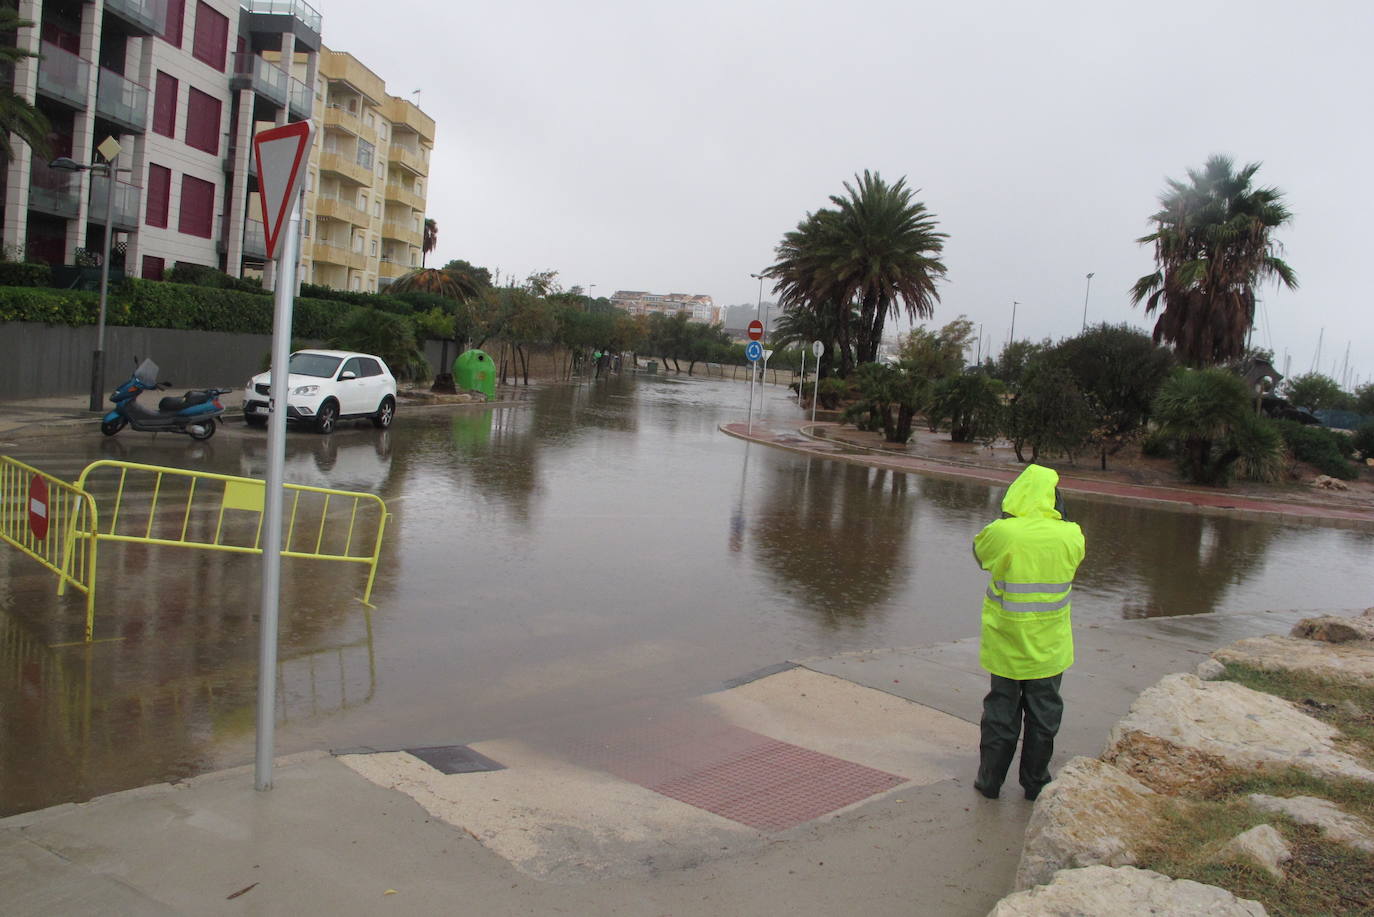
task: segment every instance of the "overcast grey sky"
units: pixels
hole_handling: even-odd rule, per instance
[[[915,186],[945,231],[948,274],[933,325],[965,314],[985,326],[985,346],[1002,347],[1016,299],[1016,337],[1062,337],[1082,325],[1086,272],[1093,272],[1087,318],[1153,327],[1127,297],[1130,284],[1153,267],[1149,248],[1136,245],[1168,176],[1180,177],[1215,152],[1264,163],[1257,178],[1286,192],[1295,220],[1278,236],[1302,286],[1293,293],[1265,286],[1254,343],[1290,353],[1293,374],[1309,371],[1323,326],[1322,370],[1339,372],[1348,341],[1353,374],[1374,377],[1374,312],[1363,276],[1374,240],[1369,231],[1374,4],[1358,2],[967,3],[702,0],[692,3],[527,0],[449,5],[413,0],[314,0],[324,17],[324,42],[359,57],[399,96],[421,88],[420,104],[438,123],[427,214],[440,225],[435,264],[458,258],[516,275],[554,268],[568,286],[710,294],[722,306],[757,300],[758,285],[749,275],[771,264],[778,239],[865,167]]]

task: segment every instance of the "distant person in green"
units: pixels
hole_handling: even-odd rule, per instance
[[[1063,710],[1060,688],[1062,673],[1074,663],[1070,600],[1074,575],[1086,552],[1081,527],[1064,519],[1056,471],[1031,463],[1009,487],[1002,502],[1003,517],[984,527],[974,539],[973,551],[981,567],[991,575],[982,606],[980,664],[991,673],[991,688],[984,700],[981,723],[980,762],[975,787],[984,797],[997,798],[1021,739],[1019,780],[1027,799],[1035,799],[1050,780],[1049,766]]]

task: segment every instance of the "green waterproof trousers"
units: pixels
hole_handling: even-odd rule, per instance
[[[991,688],[984,700],[981,723],[980,764],[975,786],[984,796],[996,799],[1021,739],[1019,779],[1028,799],[1034,799],[1051,779],[1049,771],[1056,736],[1062,719],[1063,705],[1060,690],[1061,674],[1046,678],[1018,680],[991,675]]]

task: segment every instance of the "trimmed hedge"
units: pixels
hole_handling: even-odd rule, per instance
[[[51,270],[48,265],[31,263],[0,262],[0,287],[12,286],[19,287],[45,287],[51,282]]]
[[[259,293],[132,279],[110,288],[106,320],[109,325],[243,333],[272,334],[273,298]],[[37,287],[0,287],[0,321],[27,322],[81,326],[96,324],[98,316],[98,293]],[[299,297],[295,300],[292,335],[301,338],[329,338],[350,307],[339,302]]]

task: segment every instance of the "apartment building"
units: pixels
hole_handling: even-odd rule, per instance
[[[302,276],[311,282],[339,289],[375,292],[420,264],[429,166],[435,131],[434,121],[406,98],[388,94],[385,81],[350,54],[323,47],[320,52],[318,73],[314,76],[317,138],[310,160],[305,211],[306,220]]]
[[[633,315],[658,313],[670,316],[686,311],[690,321],[708,324],[720,324],[723,320],[723,309],[713,303],[712,297],[702,294],[656,294],[639,291],[617,291],[610,299],[612,306],[622,309]]]
[[[19,45],[40,55],[15,66],[15,91],[45,113],[52,125],[53,157],[67,157],[83,167],[103,162],[96,149],[110,136],[119,144],[112,193],[101,170],[55,170],[20,143],[3,174],[3,245],[52,264],[97,263],[102,250],[108,209],[113,233],[111,266],[133,276],[157,279],[178,262],[212,266],[235,276],[262,274],[267,258],[251,138],[263,128],[316,117],[317,136],[311,159],[299,278],[344,289],[375,290],[418,263],[434,122],[407,100],[386,95],[383,82],[349,55],[322,49],[320,13],[302,0],[19,0],[19,16],[38,24],[17,34]]]

